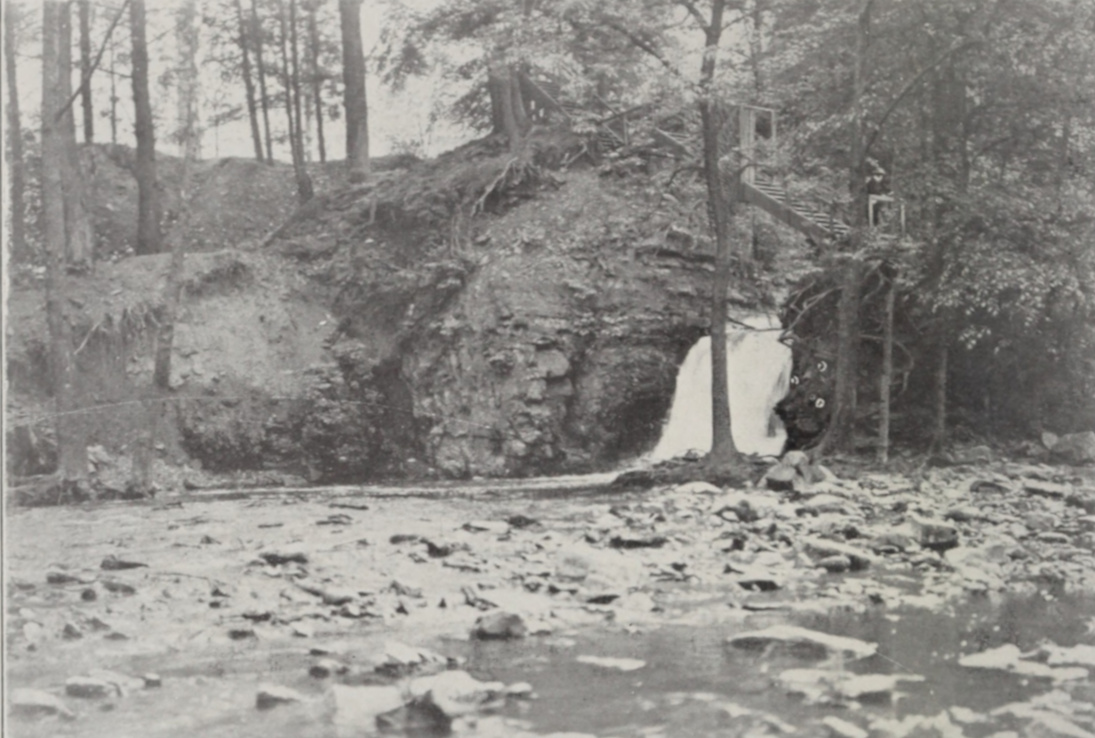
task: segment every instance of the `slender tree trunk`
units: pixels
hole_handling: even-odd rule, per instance
[[[368,115],[365,81],[365,66],[361,35],[360,10],[361,0],[339,0],[340,24],[342,47],[344,91],[344,102],[346,117],[346,158],[351,181],[362,181],[368,178],[370,170],[369,150]]]
[[[110,83],[111,87],[110,110],[111,140],[112,145],[117,145],[118,141],[117,132],[117,104],[119,99],[117,94],[116,83],[117,76],[116,67],[115,43],[112,37],[110,44]]]
[[[731,249],[729,227],[733,204],[725,191],[719,160],[718,142],[720,123],[715,107],[714,86],[718,49],[722,34],[725,0],[713,0],[710,23],[705,28],[705,48],[701,65],[699,106],[702,126],[704,174],[708,198],[708,208],[715,236],[715,263],[710,308],[710,327],[712,374],[712,446],[708,461],[713,466],[724,466],[737,462],[739,455],[732,434],[732,421],[728,393],[728,366],[726,320],[726,302],[731,274]]]
[[[314,195],[310,178],[306,172],[303,159],[301,121],[298,115],[300,111],[296,104],[299,100],[299,95],[295,95],[293,80],[294,74],[290,48],[290,37],[293,33],[291,27],[293,19],[291,13],[295,5],[295,0],[290,0],[290,8],[286,7],[284,0],[279,0],[280,41],[282,61],[282,82],[285,98],[290,150],[299,200],[301,204],[308,202]]]
[[[937,348],[933,393],[933,425],[930,452],[935,452],[941,450],[946,442],[947,432],[947,399],[949,351],[946,339],[946,331],[940,328],[937,334],[940,338]]]
[[[298,148],[297,155],[302,165],[305,161],[304,130],[305,126],[303,113],[298,28],[297,0],[289,0],[289,19],[291,62],[291,83],[296,133],[294,144]]]
[[[59,46],[58,51],[58,62],[62,71],[59,90],[62,95],[61,108],[58,125],[62,135],[65,157],[65,171],[62,181],[65,215],[66,238],[63,259],[65,270],[84,271],[91,266],[94,241],[80,168],[79,151],[76,141],[75,118],[71,104],[72,98],[72,29],[70,5],[66,4],[58,17]]]
[[[81,95],[82,103],[84,143],[91,143],[94,139],[94,125],[91,80],[93,71],[92,66],[92,55],[90,33],[91,15],[90,0],[79,0],[80,45],[81,63]]]
[[[262,162],[264,158],[255,91],[255,85],[252,72],[250,58],[250,35],[243,11],[242,0],[235,0],[239,33],[238,43],[240,47],[242,60],[242,74],[245,86],[246,98],[251,133],[256,160]]]
[[[138,226],[136,250],[137,254],[152,254],[161,251],[160,214],[160,201],[157,189],[154,128],[149,91],[147,43],[146,39],[145,0],[130,0],[130,17],[132,53],[132,85],[135,110],[135,131],[137,143],[136,160],[136,177],[138,185]]]
[[[266,152],[266,161],[270,164],[274,163],[271,128],[269,113],[269,99],[266,81],[266,73],[263,58],[263,34],[257,7],[258,0],[252,0],[251,11],[252,32],[251,37],[254,43],[261,107],[264,129],[264,136]]]
[[[310,61],[315,114],[317,140],[319,159],[321,163],[326,163],[326,147],[323,123],[323,111],[322,88],[324,76],[321,70],[319,62],[320,42],[316,18],[318,2],[314,1],[309,5],[308,24]]]
[[[42,231],[46,261],[46,310],[49,335],[51,382],[54,395],[61,493],[86,495],[87,467],[85,424],[80,416],[70,326],[63,312],[64,300],[61,283],[68,236],[63,179],[69,175],[64,130],[68,125],[58,113],[67,100],[64,79],[70,75],[70,67],[61,64],[65,57],[62,53],[64,16],[69,13],[69,4],[56,0],[46,0],[43,5],[42,40]]]
[[[838,338],[835,386],[829,426],[817,450],[818,455],[833,452],[853,453],[855,426],[857,414],[858,353],[860,327],[859,312],[862,264],[856,253],[867,223],[867,198],[864,172],[866,157],[862,109],[866,83],[873,0],[859,0],[851,109],[852,125],[849,168],[849,187],[853,204],[852,231],[841,269],[841,294],[838,309]]]
[[[17,79],[16,52],[17,47],[16,26],[19,22],[19,9],[13,1],[4,4],[4,47],[6,82],[8,97],[7,104],[8,132],[8,170],[10,175],[11,217],[11,254],[14,260],[28,260],[25,220],[25,166]]]
[[[167,237],[171,254],[165,282],[164,308],[155,335],[154,362],[152,384],[146,395],[146,427],[139,448],[133,484],[139,493],[152,494],[152,468],[153,450],[170,411],[169,402],[172,351],[179,304],[181,298],[189,217],[192,197],[192,171],[199,152],[200,139],[197,127],[197,110],[199,98],[197,56],[199,27],[196,0],[185,0],[175,15],[176,46],[178,51],[177,80],[178,104],[178,138],[183,157],[180,193],[180,220]]]
[[[891,416],[891,393],[893,377],[893,358],[895,302],[899,273],[895,270],[891,278],[885,297],[885,305],[883,321],[882,352],[882,360],[880,380],[880,401],[878,459],[880,463],[887,464],[889,459]]]

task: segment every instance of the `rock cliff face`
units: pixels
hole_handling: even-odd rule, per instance
[[[453,301],[410,342],[400,361],[400,372],[411,389],[416,417],[427,427],[422,440],[427,458],[446,474],[515,474],[588,470],[649,449],[656,440],[672,396],[677,367],[705,325],[707,267],[695,254],[672,254],[643,246],[653,235],[642,231],[643,203],[631,202],[593,173],[571,174],[550,198],[524,204],[490,224],[482,235],[492,250]],[[621,220],[613,224],[601,218],[609,213]]]
[[[441,160],[382,175],[363,189],[335,191],[317,208],[259,252],[252,247],[190,257],[190,282],[174,348],[176,410],[166,452],[216,470],[278,468],[299,472],[315,481],[351,481],[411,475],[498,476],[603,470],[652,448],[670,408],[677,369],[693,342],[706,330],[711,261],[700,216],[666,197],[647,174],[622,176],[610,168],[559,170],[544,166],[536,183],[522,180],[502,194],[492,188],[509,155],[488,152],[465,158],[465,175],[451,174],[453,162]],[[89,405],[95,404],[92,441],[123,451],[140,424],[127,401],[139,397],[152,359],[147,323],[157,315],[165,257],[138,257],[100,266],[94,275],[71,278],[70,320],[87,343],[79,360]],[[41,296],[32,287],[16,293],[15,350],[8,354],[19,404],[48,437],[48,382],[39,370],[44,327],[35,315]],[[240,166],[261,177],[287,176],[284,170],[231,162],[209,169],[209,182],[231,181]],[[453,201],[467,202],[482,192],[480,213],[454,237]],[[220,240],[245,241],[231,216],[198,216],[197,223],[217,221]],[[761,287],[752,285],[731,296],[746,310],[766,300]],[[249,197],[268,189],[283,201],[282,186],[254,182]]]

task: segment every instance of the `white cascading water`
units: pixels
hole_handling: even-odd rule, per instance
[[[786,436],[781,422],[773,415],[774,406],[787,392],[791,369],[791,350],[779,341],[779,322],[770,317],[763,316],[742,321],[757,330],[735,330],[728,333],[728,391],[732,422],[732,433],[737,448],[745,454],[779,455]],[[670,415],[658,444],[649,457],[656,461],[668,459],[695,450],[705,454],[711,449],[712,434],[710,337],[703,337],[692,347],[679,371]]]

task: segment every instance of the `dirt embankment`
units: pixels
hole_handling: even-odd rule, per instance
[[[193,211],[184,219],[189,246],[187,289],[173,356],[174,422],[163,449],[165,456],[211,470],[282,469],[326,482],[406,475],[518,475],[604,469],[653,445],[670,405],[677,366],[705,326],[710,259],[700,212],[688,209],[659,185],[669,174],[648,162],[640,169],[572,162],[573,140],[545,137],[516,159],[487,139],[430,161],[380,172],[370,184],[347,188],[337,182],[337,167],[327,167],[319,200],[260,250],[257,244],[294,211],[287,169],[234,160],[200,164]],[[152,365],[149,327],[158,319],[166,257],[152,255],[99,264],[93,275],[69,279],[69,318],[75,329],[90,441],[114,453],[127,451],[139,424],[139,399]],[[13,293],[9,365],[16,422],[34,432],[39,459],[11,458],[14,470],[29,474],[48,465],[49,416],[41,293],[28,287]],[[135,197],[121,152],[96,153],[97,230],[121,252]],[[745,309],[765,302],[770,285],[760,279],[730,296]],[[164,167],[168,190],[177,178],[172,164]]]

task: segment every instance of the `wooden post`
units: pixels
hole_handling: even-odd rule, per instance
[[[739,109],[739,131],[741,158],[741,182],[748,184],[755,184],[755,110],[749,106],[741,105]]]

